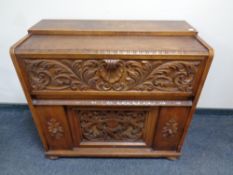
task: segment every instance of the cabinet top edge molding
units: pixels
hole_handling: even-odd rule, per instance
[[[123,55],[168,56],[210,56],[212,48],[199,38],[195,29],[185,21],[147,21],[137,20],[133,21],[121,20],[59,20],[42,20],[28,30],[28,35],[13,46],[11,51],[18,55],[31,55],[42,56],[47,55],[56,57],[58,53],[60,56],[89,55],[93,56],[100,55],[117,55],[115,56]]]
[[[197,30],[185,21],[179,21],[157,20],[99,20],[59,20],[45,19],[40,21],[29,29],[28,33],[36,34],[57,35],[65,35],[63,34],[70,35],[170,35],[168,36],[175,35],[183,35],[188,36],[197,34]]]

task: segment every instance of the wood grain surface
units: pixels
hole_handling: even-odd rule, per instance
[[[28,35],[11,47],[10,52],[12,59],[31,111],[33,119],[37,128],[47,156],[52,159],[65,156],[72,157],[164,157],[174,160],[180,156],[183,143],[189,127],[214,55],[212,48],[199,37],[197,31],[185,21],[134,21],[74,20],[42,20],[28,30]]]

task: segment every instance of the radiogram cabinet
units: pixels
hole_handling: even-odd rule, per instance
[[[11,56],[26,97],[47,156],[53,158],[68,156],[95,157],[166,157],[170,159],[175,159],[180,156],[180,152],[213,57],[213,49],[200,39],[196,30],[184,21],[107,21],[85,20],[42,20],[28,30],[28,34],[10,49]]]

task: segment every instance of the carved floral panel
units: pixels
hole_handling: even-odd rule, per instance
[[[49,119],[51,120],[48,120],[47,124],[47,128],[50,135],[50,136],[55,138],[56,139],[61,139],[59,138],[63,137],[64,133],[64,130],[60,122],[53,118]]]
[[[168,138],[175,136],[178,132],[178,122],[174,119],[169,119],[171,120],[167,121],[162,129],[162,133],[163,137]]]
[[[80,121],[82,137],[83,141],[142,141],[144,132],[144,127],[147,114],[147,111],[111,111],[107,110],[95,111],[81,110],[77,112]]]
[[[172,61],[150,60],[115,60],[111,59],[103,60],[81,60],[63,59],[59,60],[43,59],[25,59],[24,61],[29,80],[32,90],[55,90],[90,91],[153,91],[176,92],[192,92],[193,86],[200,63],[200,61]]]

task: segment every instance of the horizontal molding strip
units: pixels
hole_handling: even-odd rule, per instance
[[[190,50],[181,49],[177,50],[162,49],[152,50],[101,50],[87,49],[83,50],[73,49],[61,49],[57,50],[51,49],[43,49],[43,51],[41,50],[35,49],[25,50],[21,49],[23,50],[17,50],[16,53],[18,55],[37,54],[41,55],[46,54],[53,54],[57,55],[62,54],[72,54],[83,54],[110,55],[149,55],[170,56],[168,55],[176,56],[185,55],[190,56],[188,55],[195,56],[207,56],[210,54],[206,51]]]
[[[184,101],[166,100],[56,100],[47,100],[39,99],[41,100],[35,99],[32,101],[34,105],[65,105],[84,106],[192,106],[192,101]]]
[[[196,110],[195,114],[200,115],[210,116],[211,114],[212,118],[214,116],[233,116],[233,109],[231,108],[206,108],[198,107]],[[24,103],[0,103],[0,111],[3,110],[11,110],[9,111],[16,110],[29,110],[28,105]]]

